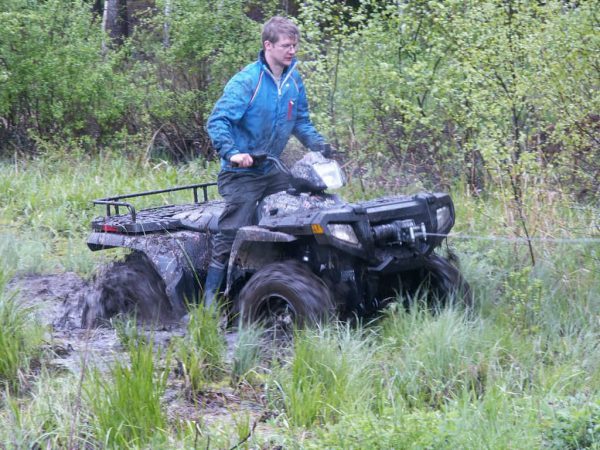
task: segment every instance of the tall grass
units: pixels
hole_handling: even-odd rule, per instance
[[[78,395],[79,377],[74,374],[54,373],[44,369],[32,385],[27,399],[12,395],[7,395],[4,400],[4,408],[0,410],[0,442],[7,448],[84,448],[92,445],[86,412],[78,407]]]
[[[204,308],[202,304],[190,309],[186,336],[176,344],[176,352],[182,374],[184,378],[190,397],[195,398],[210,383],[225,377],[225,358],[226,344],[219,325],[220,315],[218,308]]]
[[[164,369],[157,368],[153,345],[138,335],[137,339],[129,337],[126,342],[130,361],[116,361],[110,368],[108,373],[104,373],[98,368],[92,368],[84,386],[86,405],[90,412],[90,425],[96,441],[101,447],[118,448],[129,448],[152,447],[164,442],[167,428],[167,418],[161,403],[161,399],[165,391],[169,368],[168,358]]]
[[[363,410],[368,403],[373,372],[372,360],[363,356],[372,352],[372,342],[367,333],[359,330],[352,330],[348,325],[334,325],[316,330],[311,329],[298,331],[294,337],[293,353],[290,361],[277,371],[272,382],[274,389],[273,402],[282,404],[291,423],[298,426],[310,427],[316,423],[336,422],[343,414]]]
[[[259,326],[243,326],[238,329],[238,335],[233,354],[233,361],[231,370],[231,374],[234,382],[239,382],[243,380],[250,381],[255,377],[251,376],[255,374],[260,365],[265,343],[261,342],[264,331]]]
[[[33,359],[40,357],[44,330],[34,321],[32,309],[21,306],[16,300],[16,292],[8,292],[5,285],[8,280],[8,273],[0,264],[0,389],[8,388],[15,391],[19,386],[19,379],[23,377]]]

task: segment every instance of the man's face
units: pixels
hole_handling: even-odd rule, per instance
[[[281,34],[276,44],[269,41],[265,41],[265,53],[267,57],[267,60],[271,66],[276,65],[283,68],[288,66],[291,64],[292,60],[296,53],[298,43],[297,39]]]

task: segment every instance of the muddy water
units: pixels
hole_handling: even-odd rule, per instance
[[[12,280],[7,287],[7,291],[16,293],[16,299],[25,306],[32,307],[36,317],[48,330],[47,344],[53,355],[49,363],[52,368],[80,374],[82,368],[92,366],[104,369],[116,360],[123,360],[127,357],[114,328],[107,326],[88,329],[81,326],[81,318],[86,296],[94,293],[94,282],[87,282],[74,273],[63,273],[52,275],[39,275],[19,277]],[[258,424],[257,431],[269,432],[268,427],[263,421],[271,414],[266,408],[261,390],[221,386],[217,389],[208,390],[192,401],[186,395],[182,380],[172,372],[163,401],[169,417],[172,421],[186,420],[206,424],[231,424],[235,414],[242,413]],[[186,330],[185,322],[178,321],[158,326],[140,326],[162,346],[167,346],[171,340],[184,335]],[[230,331],[225,336],[228,348],[227,359],[231,360],[237,337],[236,332]]]
[[[15,278],[7,286],[7,292],[15,292],[16,298],[23,306],[30,307],[35,317],[48,331],[48,343],[55,354],[52,364],[77,372],[82,364],[102,365],[115,359],[123,357],[123,349],[116,332],[107,320],[102,322],[103,326],[88,328],[82,317],[90,309],[108,309],[116,304],[123,310],[133,290],[142,290],[150,299],[155,288],[152,284],[136,286],[127,283],[128,277],[133,269],[129,266],[120,271],[114,271],[115,266],[111,265],[110,284],[101,275],[88,282],[74,273],[66,273],[50,275],[31,275]],[[164,314],[165,319],[158,325],[151,325],[149,320],[139,326],[161,346],[167,346],[173,338],[184,336],[186,331],[186,320],[176,320]],[[225,336],[228,346],[227,357],[231,358],[238,334],[230,330]],[[156,318],[157,308],[148,308],[137,313],[143,319]],[[112,285],[110,289],[106,289],[108,284]],[[101,268],[100,274],[106,270]]]
[[[36,318],[47,330],[47,343],[54,356],[49,364],[78,373],[83,364],[102,367],[114,360],[123,357],[123,349],[114,329],[110,327],[86,328],[82,326],[82,311],[86,304],[86,299],[97,297],[94,283],[88,283],[73,272],[51,275],[33,275],[12,279],[6,290],[15,292],[17,300],[23,305],[31,308]],[[175,336],[184,334],[185,329],[182,323],[174,323],[169,326],[153,327],[156,329],[148,329],[159,343],[167,344]]]

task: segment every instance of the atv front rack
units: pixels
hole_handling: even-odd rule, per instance
[[[119,207],[124,207],[128,209],[131,217],[131,221],[135,223],[137,219],[136,209],[130,202],[123,202],[120,200],[140,197],[186,190],[192,190],[193,194],[193,201],[196,205],[198,202],[198,190],[202,189],[204,203],[208,201],[208,187],[217,186],[217,182],[210,182],[208,183],[204,183],[182,186],[158,190],[146,191],[142,192],[109,197],[93,200],[94,205],[106,205],[106,217],[110,217],[114,215],[120,215]],[[111,206],[113,207],[115,214],[111,213]]]

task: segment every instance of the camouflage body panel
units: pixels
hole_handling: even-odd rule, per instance
[[[166,293],[174,308],[179,308],[184,311],[186,301],[192,302],[196,300],[201,282],[205,277],[210,258],[212,244],[211,233],[201,233],[184,230],[166,233],[157,233],[141,235],[129,235],[109,233],[92,233],[88,238],[88,246],[98,248],[124,247],[144,253],[152,263],[157,272],[165,282]]]
[[[150,232],[109,232],[95,231],[90,234],[87,241],[88,246],[92,251],[118,247],[128,248],[144,253],[152,263],[157,272],[165,282],[167,296],[174,307],[184,312],[185,301],[195,301],[206,274],[212,249],[212,235],[218,231],[218,219],[224,206],[223,200],[195,204],[172,205],[142,210],[138,214],[134,224],[129,214],[101,217],[94,220],[93,230],[102,230],[104,226],[114,226],[121,230],[133,229],[138,230],[155,230]]]
[[[281,259],[281,246],[276,244],[284,244],[291,243],[297,240],[295,236],[285,233],[274,231],[270,231],[264,228],[257,226],[247,226],[239,229],[232,247],[227,273],[226,294],[229,295],[232,286],[235,279],[239,278],[247,272],[253,272],[274,261]]]
[[[302,193],[298,195],[292,195],[285,192],[280,192],[266,197],[259,205],[258,211],[259,225],[263,225],[262,218],[271,218],[291,215],[300,211],[307,212],[332,208],[345,204],[337,195],[327,194],[312,194]]]

